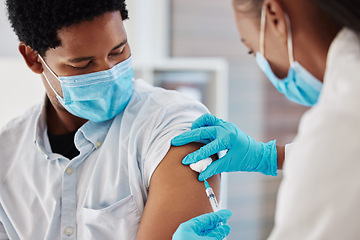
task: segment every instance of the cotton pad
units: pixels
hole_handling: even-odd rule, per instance
[[[190,164],[190,168],[194,171],[201,173],[203,171],[212,163],[212,159],[209,157],[205,159],[204,159],[192,164]]]

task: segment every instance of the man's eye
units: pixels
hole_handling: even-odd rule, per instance
[[[85,69],[90,65],[91,61],[89,63],[84,66],[80,67],[69,65],[73,68],[79,70]]]
[[[253,50],[249,50],[248,53],[249,55],[253,55],[254,53],[254,51]]]
[[[117,56],[123,53],[121,52],[116,52],[114,53],[110,53],[109,56]]]
[[[121,55],[124,51],[125,48],[123,47],[122,49],[118,49],[118,51],[117,52],[113,52],[109,53],[109,56],[116,56]]]

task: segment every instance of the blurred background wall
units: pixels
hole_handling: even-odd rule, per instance
[[[44,91],[40,77],[30,71],[23,60],[22,62],[20,53],[18,51],[18,41],[16,36],[13,32],[7,19],[4,1],[0,1],[0,6],[0,128],[11,119],[23,113],[31,106],[44,99]]]
[[[230,0],[133,0],[129,1],[130,19],[127,24],[130,44],[134,52],[134,56],[146,63],[156,58],[170,57],[175,58],[224,58],[229,65],[229,79],[227,87],[228,114],[227,118],[245,132],[259,141],[268,141],[276,138],[279,144],[285,144],[291,141],[296,133],[299,120],[306,108],[300,107],[288,101],[276,91],[258,68],[253,56],[247,55],[247,49],[242,45],[234,23]],[[232,229],[229,240],[243,239],[248,240],[256,240],[265,239],[269,234],[273,226],[277,190],[281,179],[281,174],[277,177],[270,177],[254,173],[232,173],[228,175],[227,194],[227,206],[234,214],[230,222]],[[0,4],[0,75],[0,127],[12,117],[20,114],[31,105],[43,100],[43,91],[41,82],[39,77],[31,73],[20,59],[20,55],[17,50],[18,42],[9,25],[5,13],[4,0]],[[144,36],[148,45],[137,36]],[[149,46],[154,48],[149,53]],[[21,76],[27,75],[26,80]]]

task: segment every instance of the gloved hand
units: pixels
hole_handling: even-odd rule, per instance
[[[205,114],[195,120],[190,131],[182,134],[172,139],[172,145],[179,146],[194,142],[202,141],[206,140],[211,142],[196,151],[188,155],[183,159],[182,163],[188,165],[197,162],[223,150],[228,150],[226,155],[215,161],[207,167],[208,168],[199,174],[199,181],[203,181],[212,176],[222,172],[246,171],[249,172],[260,172],[267,175],[277,176],[277,158],[276,139],[267,143],[257,142],[239,129],[232,123],[221,120],[210,114]]]
[[[198,217],[192,219],[184,223],[182,223],[174,234],[171,240],[220,240],[225,238],[229,234],[230,230],[230,226],[226,225],[220,225],[220,223],[226,224],[228,219],[231,217],[232,213],[228,210],[220,210],[220,211],[202,215]]]

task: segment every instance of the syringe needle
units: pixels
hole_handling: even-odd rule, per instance
[[[212,188],[210,186],[206,180],[204,182],[206,189],[206,193],[208,197],[212,208],[214,212],[219,211],[220,209],[218,202]]]

